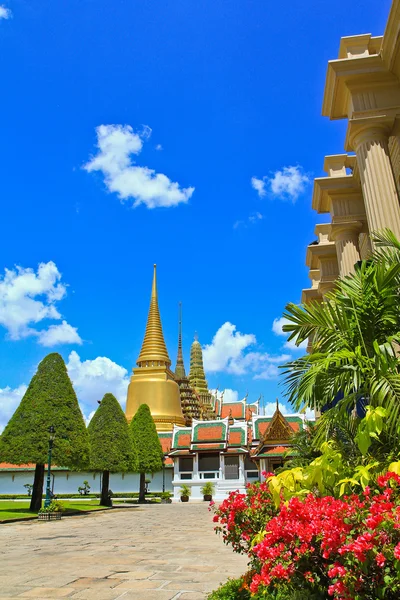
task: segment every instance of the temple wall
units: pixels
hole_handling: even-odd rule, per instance
[[[100,484],[101,480],[100,473],[86,472],[56,471],[52,473],[52,480],[54,474],[54,493],[57,495],[78,493],[78,487],[83,485],[83,481],[86,480],[90,483],[92,493],[96,493],[100,492]],[[26,494],[24,484],[33,483],[34,471],[6,471],[4,470],[0,472],[0,494]],[[110,488],[114,493],[133,492],[138,492],[139,488],[139,475],[133,473],[117,474],[110,474]],[[152,480],[148,487],[150,492],[162,492],[162,472],[157,472],[153,477],[149,474],[148,478]],[[172,483],[173,469],[165,469],[165,487],[166,491],[173,491]]]

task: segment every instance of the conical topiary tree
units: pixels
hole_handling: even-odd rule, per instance
[[[163,465],[163,453],[160,441],[157,433],[155,424],[148,405],[142,404],[138,409],[130,424],[130,429],[134,446],[136,450],[137,460],[135,471],[140,473],[139,502],[145,502],[145,479],[146,473],[154,474],[156,472],[161,470]]]
[[[35,511],[40,509],[42,500],[45,465],[48,459],[49,427],[54,425],[55,437],[52,454],[52,464],[70,468],[87,468],[89,460],[89,448],[87,431],[79,405],[63,359],[58,353],[51,353],[42,360],[27,390],[14,414],[11,418],[0,438],[0,460],[16,464],[25,464],[32,463],[36,464],[30,510]]]
[[[110,393],[106,393],[88,426],[90,446],[90,465],[91,469],[102,472],[102,484],[100,504],[106,506],[112,505],[109,496],[109,474],[115,472],[124,472],[135,469],[135,454],[127,420],[118,400]]]

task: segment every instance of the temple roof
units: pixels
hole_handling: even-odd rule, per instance
[[[172,432],[159,432],[158,435],[161,445],[164,454],[168,454],[171,449],[172,443]]]
[[[199,421],[193,420],[192,431],[192,442],[227,442],[228,426],[228,419],[223,419],[225,420]]]
[[[196,336],[193,342],[191,347],[190,360],[190,365],[189,380],[193,388],[200,393],[208,393],[208,384],[204,372],[202,350],[201,346]]]
[[[222,403],[220,416],[222,418],[231,417],[235,419],[245,419],[246,413],[246,404],[244,400],[241,401],[225,403],[225,402]]]
[[[154,270],[151,297],[150,305],[143,344],[136,364],[141,367],[153,362],[165,364],[169,367],[171,363],[166,346],[163,334],[160,314],[159,312],[157,291],[156,274],[156,265],[154,265]]]
[[[252,434],[253,440],[260,440],[266,433],[274,417],[275,416],[262,416],[254,415],[252,421]],[[298,415],[283,415],[279,411],[279,413],[283,418],[286,423],[292,430],[292,434],[304,429],[304,423],[302,417]],[[280,435],[283,432],[275,432]],[[270,434],[271,436],[271,429]]]

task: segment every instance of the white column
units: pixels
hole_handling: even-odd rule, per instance
[[[245,479],[244,460],[244,456],[243,454],[239,454],[239,478],[244,480]]]
[[[199,478],[198,459],[198,455],[196,452],[193,457],[193,480],[198,480]]]
[[[399,239],[400,237],[400,207],[393,173],[390,161],[387,133],[383,127],[372,126],[355,133],[354,142],[359,169],[369,229],[371,234],[385,228],[390,228]]]
[[[219,476],[219,480],[222,481],[225,479],[225,463],[224,456],[221,452],[220,455],[220,459]]]
[[[175,457],[173,458],[174,470],[174,481],[178,480],[179,478],[179,457]]]

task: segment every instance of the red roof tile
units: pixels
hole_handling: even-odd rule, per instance
[[[222,405],[221,412],[221,418],[231,417],[239,419],[243,419],[245,415],[244,414],[244,405],[241,401],[236,403],[227,403]]]
[[[223,425],[214,424],[207,427],[197,428],[197,432],[196,441],[200,441],[215,440],[224,439],[224,429]]]
[[[244,436],[244,432],[240,431],[230,431],[229,438],[229,445],[240,445],[245,443],[244,439],[243,441]]]

